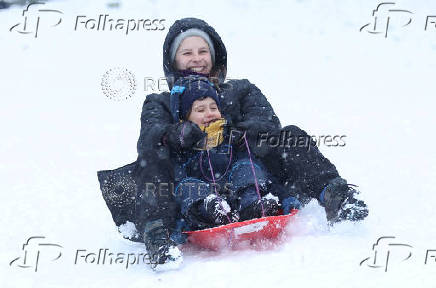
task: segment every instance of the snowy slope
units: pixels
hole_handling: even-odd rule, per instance
[[[63,12],[61,25],[55,27],[41,26],[37,38],[8,30],[22,20],[22,6],[0,11],[0,93],[2,101],[0,108],[0,175],[2,197],[0,247],[0,287],[272,287],[301,285],[311,287],[434,287],[435,258],[430,256],[425,264],[427,250],[436,249],[436,236],[434,211],[436,178],[434,74],[436,67],[436,28],[430,26],[425,30],[426,16],[436,14],[436,1],[397,1],[396,8],[414,12],[391,12],[392,25],[387,38],[359,30],[364,25],[373,21],[372,12],[380,2],[359,0],[323,1],[308,0],[278,1],[272,3],[248,1],[122,1],[119,9],[109,8],[106,1],[51,1],[46,6]],[[228,48],[228,78],[246,78],[257,85],[267,96],[284,125],[296,124],[313,135],[347,135],[345,147],[321,147],[322,152],[335,164],[343,177],[359,185],[363,196],[370,207],[370,217],[362,224],[344,223],[331,228],[326,225],[322,209],[315,202],[308,205],[300,214],[284,244],[269,251],[229,251],[220,253],[187,250],[181,270],[156,274],[143,265],[85,263],[83,256],[74,265],[77,250],[82,255],[105,249],[114,253],[144,253],[143,245],[123,240],[116,230],[100,193],[95,171],[115,168],[135,160],[140,114],[145,94],[144,77],[163,78],[161,48],[168,28],[176,19],[189,16],[202,18],[215,27]],[[119,31],[74,31],[76,15],[97,18],[101,14],[108,14],[113,18],[166,18],[164,31],[137,31],[126,35]],[[127,68],[135,74],[138,83],[136,95],[124,101],[113,101],[103,95],[100,85],[102,75],[109,69],[116,66]],[[42,248],[38,271],[17,266],[22,258],[9,265],[12,260],[23,256],[22,245],[30,236],[46,236],[45,242],[62,245]],[[381,236],[396,236],[389,242],[411,246],[382,246],[378,261],[382,268],[368,268],[371,259],[359,266],[362,260],[373,256],[372,245]],[[382,254],[389,250],[391,254],[386,273]],[[400,27],[408,17],[412,19],[410,25]],[[53,262],[58,250],[63,252],[61,258]],[[411,251],[411,258],[403,261]]]

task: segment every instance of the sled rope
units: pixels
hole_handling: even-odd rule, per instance
[[[246,133],[244,132],[243,136],[244,140],[247,150],[248,155],[250,162],[250,164],[252,171],[255,183],[255,186],[259,201],[261,205],[262,217],[265,217],[264,207],[262,202],[261,200],[261,196],[257,179],[254,166],[251,155],[251,152],[249,147],[248,142],[246,138]]]
[[[184,132],[186,124],[186,122],[183,123],[183,124],[181,133],[179,138],[182,148],[184,145]]]
[[[213,182],[215,193],[219,198],[219,194],[216,188],[216,183],[214,175],[214,173],[210,158],[209,150],[205,150],[207,151],[208,159],[208,161],[210,169]],[[233,223],[232,222],[229,216],[226,213],[226,217],[229,223]],[[223,206],[221,202],[219,202],[220,208],[223,210],[221,211],[225,211]]]
[[[229,148],[230,150],[230,158],[225,171],[219,178],[218,178],[213,181],[218,181],[222,179],[227,173],[231,163],[232,159],[232,147],[230,144]],[[203,155],[203,152],[201,152],[200,155],[199,164],[201,172],[203,176],[207,181],[211,181],[213,180],[206,176],[206,172],[205,174],[203,168],[202,162],[203,163],[202,159]],[[209,157],[209,162],[210,162],[210,158]],[[207,155],[209,156],[209,154]],[[211,167],[211,164],[210,165]]]

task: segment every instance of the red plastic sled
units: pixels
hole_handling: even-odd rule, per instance
[[[273,240],[277,238],[283,230],[286,225],[291,221],[292,221],[298,210],[293,209],[290,214],[260,218],[233,223],[213,228],[195,231],[188,231],[183,233],[189,234],[188,241],[193,244],[201,247],[213,250],[219,250],[224,248],[239,249],[255,245],[260,242],[266,239]]]

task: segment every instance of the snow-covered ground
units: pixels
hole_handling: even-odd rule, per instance
[[[383,31],[383,20],[390,19],[388,34],[373,34],[373,11],[380,2],[364,0],[332,0],[257,1],[122,1],[118,8],[108,7],[109,1],[50,1],[44,6],[64,13],[42,12],[38,35],[18,33],[18,27],[9,31],[12,26],[23,21],[22,6],[0,11],[0,123],[1,239],[0,287],[7,287],[371,287],[434,287],[436,236],[434,211],[436,178],[434,74],[436,70],[436,29],[431,16],[425,30],[427,16],[436,15],[436,2],[429,0],[402,0],[388,9],[411,11],[378,11],[378,30]],[[108,252],[137,255],[144,252],[144,245],[124,240],[117,232],[100,193],[95,171],[115,168],[135,160],[143,99],[151,90],[145,91],[144,78],[162,78],[162,44],[169,27],[175,20],[187,16],[203,18],[219,32],[228,49],[228,78],[248,78],[259,87],[268,98],[284,125],[295,124],[314,135],[346,135],[344,148],[321,145],[321,150],[337,167],[343,177],[358,185],[371,210],[366,222],[358,224],[343,223],[330,228],[326,225],[324,211],[314,202],[302,210],[283,245],[267,251],[235,251],[219,253],[185,250],[184,265],[178,270],[165,273],[154,273],[145,265],[91,263],[93,255],[82,257],[106,248]],[[165,19],[163,31],[99,31],[74,28],[77,16],[97,20],[100,14],[108,14],[115,19]],[[135,73],[137,84],[136,95],[124,101],[113,101],[103,94],[100,84],[102,76],[108,69],[119,66]],[[27,268],[23,268],[23,244],[30,236],[45,236],[38,243],[57,244],[63,246],[37,246],[28,248]],[[381,241],[374,251],[372,245],[382,236],[396,236]],[[33,271],[37,251],[41,251],[37,272]],[[55,19],[61,17],[63,22],[53,28]],[[374,265],[375,250],[378,256]]]

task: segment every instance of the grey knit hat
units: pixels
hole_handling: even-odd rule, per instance
[[[199,29],[195,28],[191,28],[181,33],[175,37],[170,47],[170,57],[171,63],[174,63],[176,52],[180,45],[183,40],[188,37],[193,36],[198,36],[204,39],[207,43],[208,44],[211,56],[212,64],[213,66],[215,63],[215,49],[211,40],[208,34],[205,32]]]

